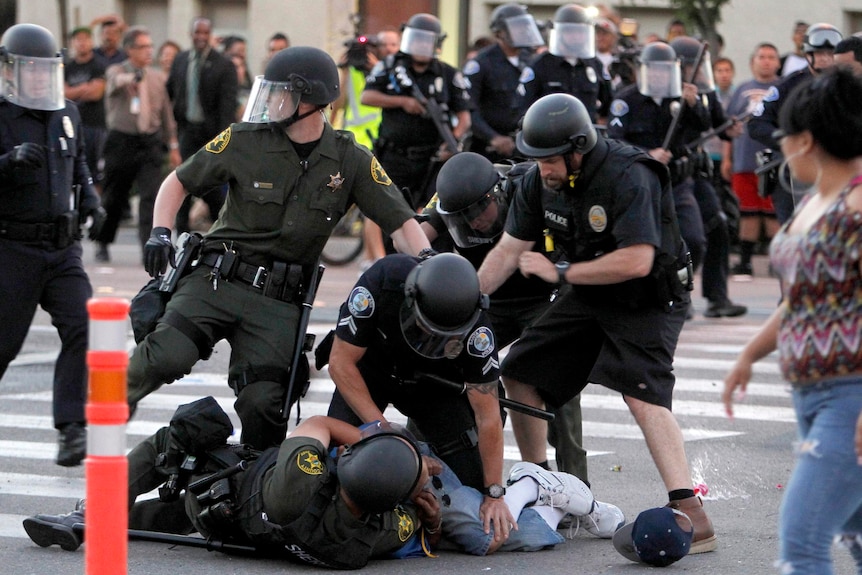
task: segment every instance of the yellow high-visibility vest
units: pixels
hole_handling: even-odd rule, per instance
[[[380,121],[382,116],[380,108],[360,104],[361,95],[365,87],[366,81],[365,72],[351,66],[347,79],[346,93],[347,101],[344,109],[343,128],[353,133],[358,143],[372,149],[372,141],[377,138]]]

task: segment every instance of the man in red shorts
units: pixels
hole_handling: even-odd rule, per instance
[[[736,280],[751,280],[753,273],[750,259],[761,234],[761,226],[765,227],[766,236],[770,239],[779,228],[771,198],[758,195],[758,176],[754,173],[757,166],[756,153],[764,149],[764,145],[751,138],[746,130],[731,142],[724,142],[723,176],[732,183],[732,188],[740,202],[740,261],[730,272]],[[754,111],[770,90],[779,80],[777,72],[780,67],[778,50],[774,45],[764,42],[756,46],[750,60],[750,66],[754,77],[737,88],[727,108],[727,116],[740,117]]]

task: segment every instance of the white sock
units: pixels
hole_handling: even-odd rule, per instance
[[[556,530],[560,522],[566,514],[565,510],[560,508],[554,508],[547,505],[539,505],[532,507],[552,529]]]
[[[537,501],[539,493],[537,483],[532,478],[524,477],[515,483],[507,487],[504,499],[513,517],[517,520],[523,508]]]

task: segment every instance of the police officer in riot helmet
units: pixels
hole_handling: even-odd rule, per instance
[[[687,80],[691,78],[691,71],[696,64],[701,51],[702,43],[696,39],[689,36],[678,36],[669,43],[680,60],[682,76]],[[703,51],[702,60],[693,81],[701,94],[708,94],[715,91],[715,85],[710,54],[708,49]]]
[[[546,95],[553,93],[569,93],[585,104],[590,118],[594,123],[607,116],[612,97],[610,79],[601,62],[596,56],[594,23],[584,7],[575,4],[566,4],[556,10],[550,32],[547,52],[538,56],[522,74],[520,92],[527,107]]]
[[[319,50],[307,47],[294,47],[294,50],[279,53],[269,61],[264,74],[256,79],[249,96],[243,119],[244,122],[258,123],[263,122],[277,123],[286,127],[325,108],[329,104],[337,99],[339,94],[339,79],[337,69],[327,55]],[[299,115],[299,102],[311,104],[315,107]]]
[[[463,256],[445,252],[422,260],[398,254],[380,259],[360,277],[340,311],[337,327],[318,348],[318,368],[329,362],[329,372],[336,386],[327,415],[357,425],[377,420],[386,421],[384,411],[389,404],[411,419],[416,428],[464,484],[485,492],[481,514],[487,529],[492,524],[504,541],[514,520],[502,496],[502,422],[498,398],[498,364],[496,339],[485,311],[489,301],[480,291],[475,269]],[[331,353],[325,348],[331,341]]]
[[[460,141],[469,131],[471,124],[469,85],[460,71],[437,59],[437,52],[444,38],[439,19],[431,14],[420,13],[412,16],[404,25],[399,52],[384,59],[370,73],[360,99],[362,104],[382,108],[382,118],[374,151],[396,185],[403,190],[412,206],[417,209],[425,205],[433,193],[433,182],[442,163],[460,150]]]
[[[400,48],[400,52],[409,55],[417,68],[422,68],[428,65],[436,56],[437,52],[446,36],[443,34],[439,19],[431,14],[421,13],[412,16],[403,27]]]
[[[545,44],[534,18],[523,4],[512,3],[506,3],[495,8],[490,17],[490,29],[508,46],[515,48],[533,49]]]
[[[282,407],[297,399],[286,395],[296,347],[305,337],[300,319],[303,299],[315,289],[312,279],[321,251],[338,220],[353,203],[391,235],[397,248],[416,255],[429,245],[401,194],[376,159],[349,134],[330,127],[321,111],[339,96],[338,69],[330,56],[316,47],[292,46],[276,53],[252,89],[243,121],[230,126],[165,178],[157,196],[153,230],[144,250],[146,271],[154,277],[164,273],[173,253],[170,228],[177,206],[187,194],[198,195],[215,186],[228,185],[226,206],[203,239],[201,252],[179,282],[156,329],[141,342],[130,360],[128,378],[130,407],[164,384],[182,377],[223,338],[231,344],[229,383],[237,396],[236,409],[243,426],[243,442],[260,449],[280,444],[288,427]]]
[[[528,105],[520,98],[515,97],[522,71],[532,58],[534,49],[545,44],[536,22],[525,6],[513,2],[499,5],[491,14],[490,28],[494,35],[496,42],[479,52],[475,57],[464,64],[463,71],[470,83],[470,96],[474,103],[471,113],[472,127],[471,150],[497,162],[511,159],[515,151],[514,136],[520,119],[526,111]]]
[[[422,214],[428,219],[420,224],[435,247],[448,237],[454,241],[455,249],[478,269],[487,255],[500,240],[510,206],[523,182],[524,173],[532,167],[532,162],[524,162],[511,167],[504,177],[487,158],[466,151],[452,158],[443,166],[438,177],[436,207],[426,207]],[[550,305],[556,285],[535,277],[528,277],[518,273],[511,275],[491,296],[488,312],[499,347],[504,347],[517,339]],[[554,412],[555,417],[549,431],[549,441],[554,446],[557,469],[574,475],[586,482],[588,475],[586,452],[583,448],[580,397],[576,397]],[[554,261],[561,256],[553,234],[537,233],[533,250]]]
[[[673,354],[690,302],[688,292],[691,274],[677,225],[667,169],[639,148],[597,135],[584,105],[569,94],[549,94],[530,106],[517,141],[520,152],[537,159],[537,165],[525,174],[523,186],[509,209],[504,234],[479,269],[480,287],[491,295],[508,276],[518,272],[563,286],[548,310],[533,323],[511,347],[502,365],[504,386],[510,398],[534,406],[561,406],[593,381],[620,393],[642,430],[654,460],[668,493],[669,506],[682,510],[693,520],[694,534],[691,553],[715,550],[716,540],[712,524],[691,487],[690,471],[684,454],[682,433],[670,409],[673,393]],[[545,459],[546,422],[513,412],[510,416],[523,459],[537,463]],[[549,229],[568,258],[552,263],[544,255],[531,252],[537,230]]]
[[[702,264],[702,294],[708,301],[705,317],[716,318],[741,316],[747,312],[747,307],[732,302],[729,298],[727,285],[729,272],[729,257],[730,239],[726,217],[722,209],[718,194],[712,182],[712,160],[702,146],[687,145],[686,158],[692,166],[692,175],[694,182],[694,196],[698,206],[706,241]],[[717,128],[725,123],[727,119],[716,92],[709,52],[703,43],[689,36],[677,36],[669,43],[680,59],[683,76],[697,86],[701,102],[707,108],[711,128]],[[682,142],[689,143],[698,140],[702,132],[686,123],[680,128]],[[741,126],[734,125],[719,134],[719,138],[728,142],[741,132]],[[699,64],[696,73],[693,68]]]
[[[552,54],[566,58],[578,58],[587,59],[596,57],[595,42],[595,25],[584,8],[575,4],[569,4],[559,7],[555,13],[549,39],[549,50]]]
[[[640,57],[639,73],[637,79],[637,89],[643,95],[654,99],[677,98],[682,95],[682,82],[681,67],[675,51],[670,45],[662,42],[653,42],[644,47]]]
[[[747,126],[749,136],[768,147],[772,155],[772,161],[768,163],[775,166],[770,170],[763,171],[758,175],[763,181],[763,193],[771,196],[779,224],[789,220],[800,197],[805,193],[807,186],[791,179],[788,173],[782,173],[781,164],[780,144],[775,135],[778,128],[779,111],[790,93],[812,76],[816,76],[834,65],[834,49],[843,38],[837,27],[827,23],[816,23],[808,27],[803,40],[803,50],[808,63],[807,67],[796,71],[783,78],[779,84],[774,86],[755,110]]]
[[[61,339],[61,347],[54,372],[53,406],[54,425],[59,431],[58,465],[79,466],[86,452],[84,404],[86,395],[86,360],[88,321],[86,303],[93,292],[82,263],[81,224],[91,220],[89,235],[92,239],[99,232],[105,217],[86,162],[80,115],[76,106],[64,98],[63,60],[57,43],[50,31],[38,25],[23,23],[8,28],[0,39],[0,193],[0,247],[4,260],[4,269],[0,277],[0,297],[5,303],[0,315],[5,335],[0,339],[0,378],[20,350],[37,307],[41,305],[50,315]]]
[[[508,200],[503,193],[500,174],[491,162],[472,152],[465,152],[450,159],[441,169],[437,182],[437,198],[436,209],[458,249],[467,249],[494,242],[502,232],[508,208]]]

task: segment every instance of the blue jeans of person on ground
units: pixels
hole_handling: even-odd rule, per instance
[[[461,552],[482,556],[486,555],[494,536],[493,525],[489,534],[485,533],[479,510],[484,497],[478,490],[464,485],[447,465],[441,461],[444,470],[438,476],[443,487],[433,490],[440,501],[443,515],[443,539],[440,546],[444,549],[451,545]],[[539,551],[564,542],[564,538],[543,519],[534,509],[528,507],[523,509],[517,519],[518,529],[510,531],[509,538],[497,551]],[[448,498],[449,504],[444,503]]]
[[[834,536],[844,536],[856,563],[858,575],[862,575],[862,466],[858,465],[854,442],[856,423],[862,409],[862,376],[854,375],[837,379],[825,380],[814,385],[793,389],[793,399],[797,417],[799,440],[797,448],[797,461],[782,502],[779,520],[781,573],[797,575],[831,575],[833,571],[831,554]]]

